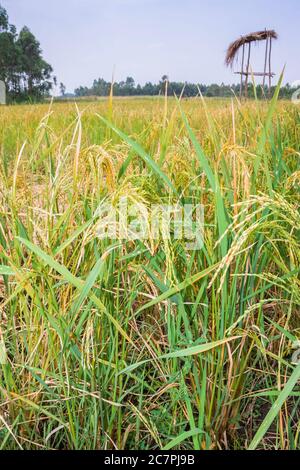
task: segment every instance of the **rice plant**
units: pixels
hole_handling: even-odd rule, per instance
[[[0,449],[180,449],[184,450],[245,449],[299,449],[300,366],[292,360],[300,338],[299,219],[300,149],[300,112],[297,106],[277,99],[277,93],[270,103],[252,101],[241,103],[237,100],[117,99],[92,103],[59,103],[1,108],[0,211]],[[105,239],[96,235],[99,228],[98,209],[104,200],[116,208],[121,197],[146,206],[196,203],[204,206],[203,248],[189,251],[185,242],[174,237],[142,240]]]

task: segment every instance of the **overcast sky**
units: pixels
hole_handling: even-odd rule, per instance
[[[299,52],[300,22],[300,0],[252,0],[246,3],[239,0],[26,0],[0,0],[0,4],[7,9],[11,22],[20,28],[24,25],[28,26],[40,41],[45,58],[53,67],[58,79],[66,84],[67,90],[71,92],[79,85],[91,85],[94,78],[102,77],[110,81],[115,65],[115,77],[117,81],[124,79],[130,74],[138,82],[152,81],[157,82],[163,74],[168,74],[171,80],[207,83],[231,83],[238,80],[224,65],[225,51],[230,42],[242,34],[266,28],[276,29],[280,36],[278,41],[274,46],[274,71],[278,74],[287,63],[285,82],[293,82],[300,79]],[[263,46],[258,46],[255,50],[254,68],[263,68]]]

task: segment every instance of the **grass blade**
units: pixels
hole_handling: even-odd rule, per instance
[[[263,421],[257,432],[249,446],[248,450],[255,450],[263,438],[281,409],[283,405],[289,396],[300,377],[300,363],[295,369],[287,383],[282,391],[271,408],[267,415]]]
[[[222,340],[204,344],[193,346],[186,349],[181,350],[166,354],[158,357],[157,360],[181,358],[189,357],[205,353],[236,339],[240,339],[239,335],[234,337],[228,338]],[[131,365],[122,370],[119,374],[123,374],[126,373],[131,372],[142,365],[143,365],[152,361],[152,359],[148,359],[150,360],[145,360]]]
[[[17,237],[17,239],[31,251],[44,261],[49,266],[59,272],[66,281],[73,285],[81,292],[83,291],[84,287],[84,282],[72,274],[66,267],[61,265],[55,260],[38,247],[33,244],[27,240]],[[97,298],[95,294],[90,294],[90,298],[94,303],[108,318],[114,325],[120,333],[128,342],[132,343],[133,342],[117,321],[107,310],[103,303]]]
[[[159,178],[165,182],[167,186],[171,189],[173,193],[177,194],[176,190],[174,186],[170,180],[166,175],[151,157],[145,151],[140,145],[116,127],[110,122],[106,119],[98,114],[96,115],[110,128],[123,140],[141,157],[146,164]]]

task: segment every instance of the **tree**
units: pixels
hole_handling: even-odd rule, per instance
[[[31,31],[27,27],[23,27],[17,40],[17,45],[20,51],[22,75],[25,90],[29,97],[35,98],[33,97],[39,98],[48,93],[52,87],[51,74],[53,70],[51,66],[43,59],[40,44]]]
[[[161,80],[162,86],[161,91],[162,89],[162,94],[165,94],[168,89],[169,79],[170,78],[166,75],[163,75]]]
[[[43,58],[39,42],[27,27],[23,28],[18,35],[15,26],[10,24],[6,10],[0,4],[0,77],[5,83],[9,98],[14,100],[29,99],[39,99],[48,94],[52,86],[52,68]]]
[[[98,80],[94,80],[93,84],[92,89],[89,94],[91,95],[102,96],[106,96],[109,94],[110,90],[110,83],[106,82],[104,79],[100,78]]]
[[[134,91],[135,86],[135,82],[133,78],[131,77],[127,77],[126,80],[125,84],[126,90],[128,95],[132,95]]]
[[[17,46],[16,41],[16,28],[12,25],[10,25],[7,13],[5,9],[0,6],[0,79],[4,81],[6,85],[7,91],[11,90],[14,92],[18,92],[18,77],[20,65],[20,52]]]
[[[0,5],[0,32],[7,31],[9,26],[9,23],[7,11]]]
[[[60,90],[61,96],[65,96],[66,91],[66,87],[61,81],[60,85],[59,89],[60,87]]]

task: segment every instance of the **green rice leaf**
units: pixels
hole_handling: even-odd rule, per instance
[[[266,416],[258,430],[249,446],[248,450],[255,450],[261,441],[264,437],[276,417],[279,413],[283,405],[289,396],[300,377],[300,363],[295,369],[287,383],[275,402]]]

